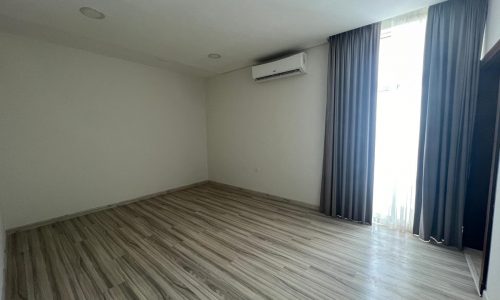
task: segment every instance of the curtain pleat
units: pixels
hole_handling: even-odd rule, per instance
[[[415,212],[413,232],[426,241],[432,240],[452,246],[462,248],[462,231],[467,179],[478,86],[481,47],[487,12],[487,0],[449,0],[429,8],[425,42],[422,99],[422,104]]]
[[[320,208],[323,213],[365,223],[371,224],[372,214],[374,159],[376,102],[377,90],[378,55],[381,24],[377,23],[329,37],[329,50],[328,83],[322,184]]]

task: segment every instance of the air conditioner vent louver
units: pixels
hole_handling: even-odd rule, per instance
[[[290,76],[298,74],[297,75],[302,73],[300,69],[293,69],[295,70],[285,71],[287,72],[276,73],[271,75],[260,77],[255,79],[255,81],[261,81],[273,79],[277,78]]]
[[[302,52],[303,53],[296,54],[283,59],[268,63],[252,67],[252,73],[253,79],[257,82],[261,82],[279,78],[282,78],[306,73],[306,53]]]

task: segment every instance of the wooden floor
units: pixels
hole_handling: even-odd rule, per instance
[[[466,260],[467,263],[476,288],[478,295],[480,292],[480,276],[482,268],[483,252],[479,250],[468,248],[464,248],[464,252]]]
[[[7,299],[222,299],[478,299],[463,253],[424,243],[409,234],[402,234],[381,228],[355,224],[326,217],[312,210],[234,189],[210,184],[44,226],[10,235],[8,242],[8,266]]]

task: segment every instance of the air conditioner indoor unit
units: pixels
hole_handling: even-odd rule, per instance
[[[306,53],[302,52],[279,60],[255,66],[252,67],[252,75],[253,79],[257,82],[261,82],[279,78],[287,77],[295,75],[306,74]]]

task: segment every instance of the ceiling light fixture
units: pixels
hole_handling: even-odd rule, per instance
[[[221,57],[221,55],[217,53],[212,53],[208,54],[208,57],[212,59],[220,59]]]
[[[105,17],[104,13],[101,12],[93,8],[89,7],[81,7],[79,10],[83,15],[89,18],[94,19],[104,19]]]

